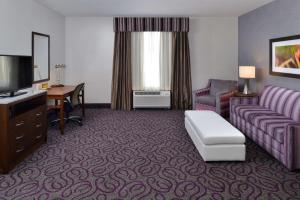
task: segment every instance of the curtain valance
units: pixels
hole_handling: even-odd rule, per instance
[[[130,18],[124,17],[117,17],[119,18],[114,18],[114,31],[117,32],[143,32],[147,31],[168,32],[189,32],[189,18],[168,18],[150,17],[152,18],[144,17],[143,18],[135,17]]]

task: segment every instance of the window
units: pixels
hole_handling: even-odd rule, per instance
[[[159,90],[160,88],[160,37],[160,33],[158,32],[146,32],[144,33],[143,42],[144,46],[143,53],[143,67],[144,65],[143,75],[144,79],[143,80],[145,89],[154,90]]]
[[[157,32],[143,32],[139,33],[132,33],[132,59],[133,89],[136,90],[152,91],[165,90],[170,90],[171,70],[171,33]]]

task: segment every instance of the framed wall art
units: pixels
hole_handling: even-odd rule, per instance
[[[270,75],[281,76],[297,78],[300,78],[300,35],[295,35],[297,36],[293,36],[273,39],[270,40]]]

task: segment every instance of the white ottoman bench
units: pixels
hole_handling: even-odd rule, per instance
[[[244,161],[246,152],[245,141],[245,137],[239,130],[234,127],[228,122],[216,113],[211,111],[185,111],[185,127],[197,149],[201,155],[204,161]]]

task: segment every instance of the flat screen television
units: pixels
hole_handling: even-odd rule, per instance
[[[2,97],[7,95],[3,95],[4,94],[8,94],[7,96],[15,96],[20,95],[25,93],[27,92],[16,92],[19,90],[27,88],[32,87],[33,80],[33,76],[32,57],[30,56],[26,56],[4,55],[0,55],[0,93]]]

